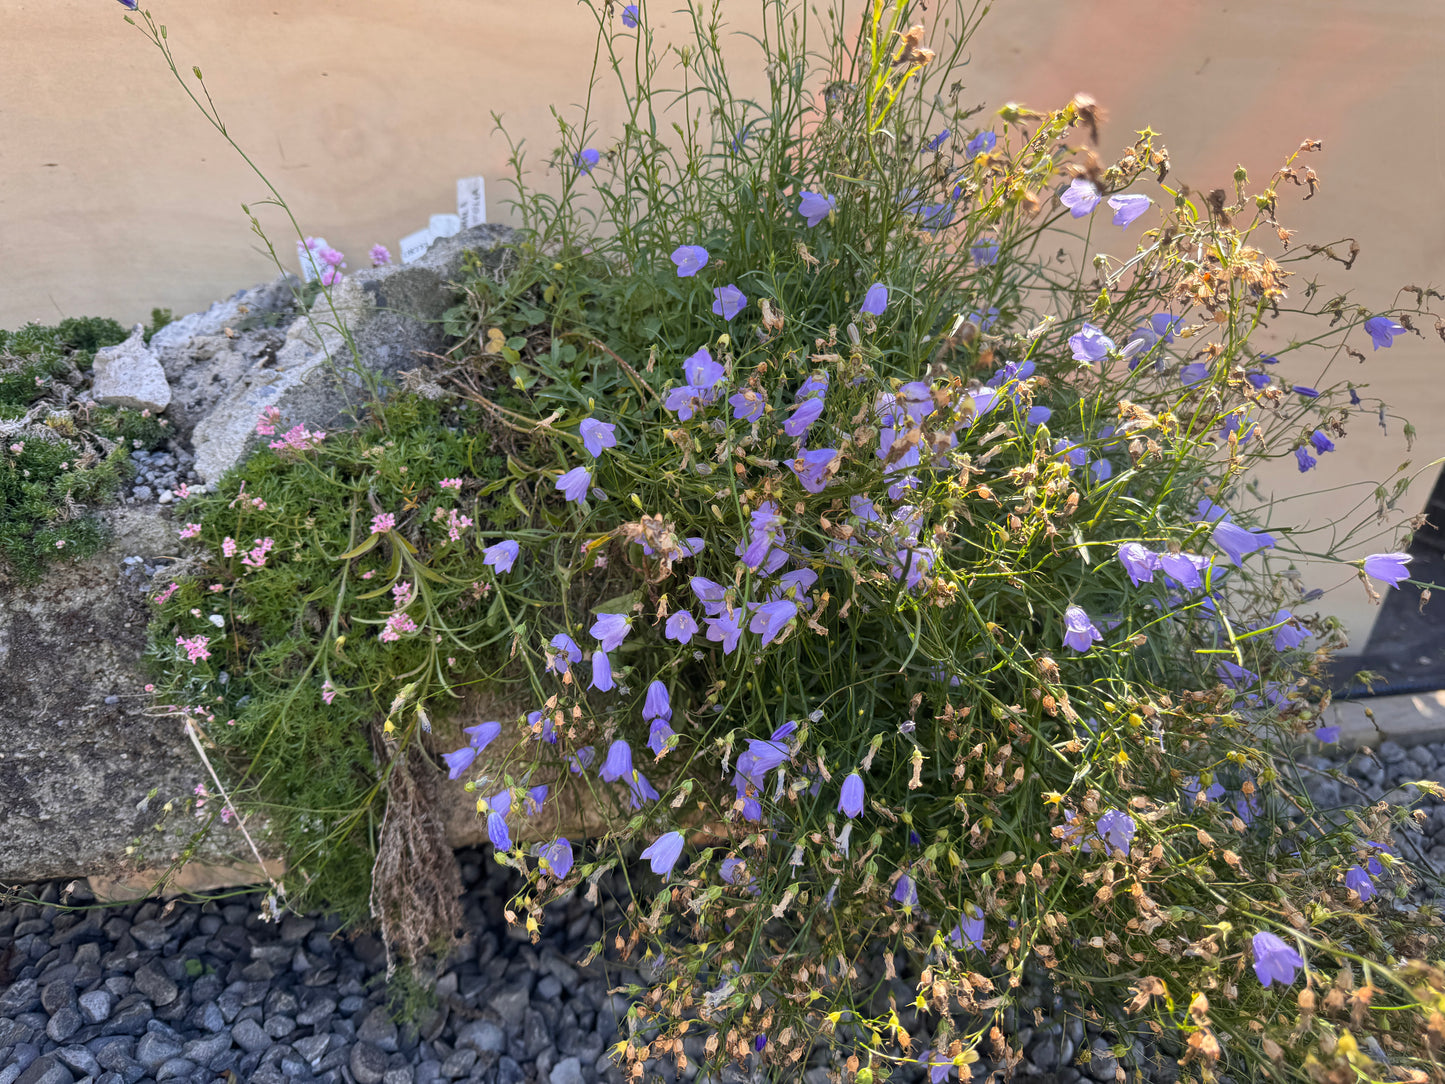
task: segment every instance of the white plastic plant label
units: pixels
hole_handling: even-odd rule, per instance
[[[411,263],[423,256],[436,237],[431,228],[425,228],[400,239],[400,250],[401,260],[403,264]]]
[[[462,230],[462,221],[460,216],[452,214],[435,214],[430,217],[430,230],[435,238],[440,238],[453,236]]]
[[[321,273],[321,265],[317,254],[331,247],[324,237],[309,238],[310,248],[301,240],[296,241],[298,262],[305,282],[312,282],[319,280]]]
[[[460,218],[463,228],[469,228],[486,223],[485,181],[482,176],[457,179],[457,213]]]

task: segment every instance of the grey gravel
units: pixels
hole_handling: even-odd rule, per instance
[[[18,904],[0,900],[0,937],[35,939],[0,995],[0,1084],[14,1084],[21,1074],[102,1084],[141,1084],[145,1079],[214,1083],[223,1072],[249,1084],[440,1084],[453,1080],[491,1084],[623,1084],[626,1078],[605,1053],[617,1041],[630,1001],[607,991],[641,981],[638,973],[617,962],[575,963],[619,916],[615,898],[595,908],[576,895],[551,905],[538,945],[508,929],[500,916],[517,883],[484,852],[462,852],[463,908],[470,936],[436,981],[436,1007],[400,1027],[387,996],[385,948],[371,935],[345,938],[332,918],[288,915],[279,926],[259,920],[259,895],[167,906],[151,900],[95,912],[81,932],[67,937],[79,922],[57,906],[59,885],[24,886]],[[1152,1084],[1168,1084],[1178,1067],[1149,1042],[1116,1059],[1112,1049],[1129,1050],[1131,1039],[1086,1023],[1082,1006],[1053,993],[1042,970],[1023,987],[1014,1042],[1026,1051],[1014,1080],[1066,1084],[1107,1084],[1117,1067],[1133,1079],[1137,1067]],[[669,1059],[648,1061],[648,1084],[751,1084],[764,1078],[758,1070],[699,1076],[705,1034],[688,1035],[689,1068],[679,1073]],[[820,1084],[840,1067],[832,1051],[820,1049],[788,1079]],[[904,1007],[914,995],[907,976],[878,984],[883,1012],[890,994]],[[923,1084],[921,1068],[905,1063],[893,1073],[900,1084]],[[915,1013],[903,1010],[904,1022],[922,1040]],[[975,1068],[980,1080],[993,1066],[985,1058]],[[1399,762],[1413,770],[1421,766],[1413,754]]]

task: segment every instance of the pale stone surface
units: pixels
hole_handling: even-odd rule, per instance
[[[112,542],[92,559],[56,567],[41,583],[30,587],[9,583],[0,589],[0,883],[118,871],[134,860],[163,865],[178,853],[196,824],[184,815],[164,817],[163,806],[173,800],[180,806],[203,776],[195,754],[175,720],[150,714],[142,661],[148,615],[144,599],[145,579],[125,576],[126,558],[175,553],[174,524],[154,505],[109,513]]]
[[[447,343],[439,322],[455,296],[448,285],[458,277],[465,251],[491,251],[511,237],[506,227],[483,225],[433,243],[425,256],[412,263],[364,270],[347,276],[331,294],[318,296],[307,317],[290,324],[284,343],[272,359],[247,368],[195,427],[192,436],[198,473],[211,484],[258,445],[255,422],[265,408],[274,406],[280,411],[283,425],[326,430],[343,423],[367,399],[362,369],[385,378],[427,363],[426,353],[442,351]],[[350,341],[339,331],[349,327]]]
[[[99,403],[159,413],[170,404],[172,395],[163,367],[144,341],[144,327],[138,323],[123,343],[95,351],[91,396]]]

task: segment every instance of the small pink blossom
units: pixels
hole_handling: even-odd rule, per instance
[[[410,617],[403,613],[395,613],[389,617],[384,628],[379,634],[379,639],[383,642],[393,642],[399,640],[402,634],[409,634],[417,631],[418,627]]]
[[[321,692],[322,698],[325,704],[329,705],[333,702],[337,694],[337,690],[329,679],[324,681]]]
[[[392,259],[390,252],[384,245],[378,243],[372,246],[369,252],[369,257],[373,267],[379,267],[389,265]]]
[[[177,646],[184,648],[187,654],[189,662],[193,665],[199,661],[210,658],[210,652],[208,648],[209,637],[202,635],[189,638],[176,637]]]
[[[320,278],[322,285],[329,287],[333,286],[340,282],[344,277],[339,267],[327,266],[322,272]]]
[[[155,690],[155,684],[146,684],[144,687],[144,691],[148,693],[153,693]]]
[[[269,447],[278,452],[288,454],[299,454],[318,449],[326,434],[322,431],[313,432],[298,424],[286,432],[281,439],[269,442]]]
[[[460,531],[473,526],[473,521],[467,516],[458,514],[456,510],[452,508],[449,512],[447,524],[449,539],[454,542],[459,540],[461,536]]]
[[[242,558],[242,563],[253,568],[265,567],[267,554],[274,546],[274,539],[270,537],[262,539],[254,539],[254,546],[247,555]]]
[[[222,808],[220,816],[223,824],[228,824],[235,816],[233,809],[229,805]],[[234,719],[229,722],[234,726]]]
[[[257,435],[264,436],[271,436],[275,434],[280,417],[279,409],[274,406],[267,406],[261,413],[257,420],[255,428]]]
[[[395,609],[402,610],[409,606],[416,598],[415,587],[409,582],[394,585],[392,589]]]
[[[193,538],[199,535],[202,529],[200,523],[192,523],[188,522],[179,532],[179,537],[184,540]]]
[[[198,783],[192,792],[197,796],[203,799],[209,796],[203,783]]]
[[[439,481],[439,486],[444,489],[451,489],[459,491],[462,487],[463,483],[463,479],[459,477],[454,478],[445,478]]]
[[[190,494],[189,488],[186,483],[181,483],[177,488],[175,492],[177,497],[183,500],[189,498]]]
[[[9,451],[13,454],[18,455],[24,452],[24,442],[16,442],[9,445]]]
[[[178,589],[179,585],[175,582],[171,582],[167,588],[161,593],[153,598],[154,605],[164,605]]]
[[[224,589],[222,584],[216,583],[209,586],[208,590],[213,593],[219,593]]]
[[[371,534],[380,534],[385,533],[394,529],[396,524],[396,519],[394,514],[387,512],[375,515],[371,522]]]
[[[59,549],[63,549],[66,544],[66,540],[62,539],[55,542],[55,548]]]
[[[370,580],[375,574],[375,570],[369,570],[361,574],[360,579],[364,580]]]
[[[237,543],[232,537],[228,536],[223,539],[222,546],[223,555],[228,558],[234,557],[237,550]]]

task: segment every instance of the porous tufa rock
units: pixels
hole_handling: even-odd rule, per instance
[[[94,355],[92,397],[97,403],[160,413],[171,403],[172,392],[162,365],[144,342],[144,327],[137,323],[129,337],[122,343],[96,351]]]
[[[260,445],[255,423],[265,408],[276,407],[286,428],[299,424],[311,429],[332,430],[368,401],[367,375],[391,379],[403,370],[426,365],[426,354],[442,352],[449,343],[441,325],[443,315],[454,303],[465,252],[492,252],[509,243],[513,233],[505,227],[485,224],[436,241],[423,257],[411,263],[357,271],[315,300],[308,316],[292,323],[276,356],[245,371],[195,426],[192,436],[198,474],[213,483]]]

